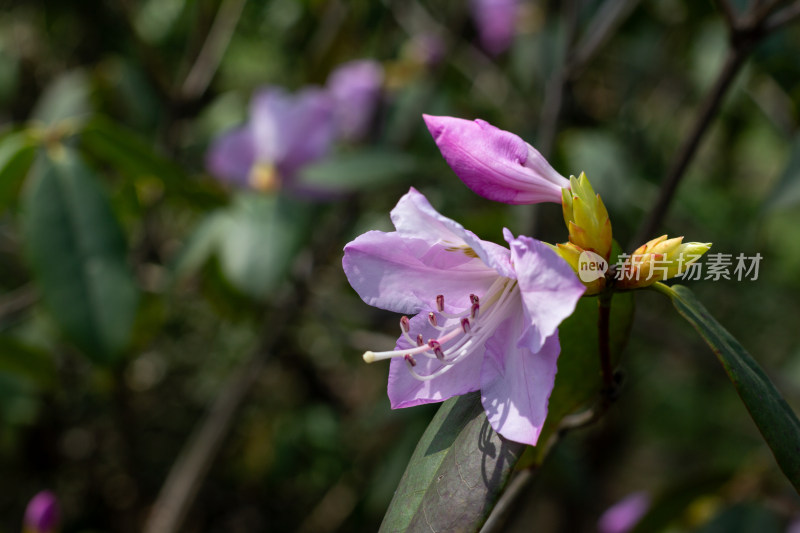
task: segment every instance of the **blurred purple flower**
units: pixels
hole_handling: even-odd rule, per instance
[[[393,409],[440,401],[480,389],[482,403],[493,429],[510,440],[535,445],[547,415],[548,400],[553,388],[560,346],[557,331],[559,325],[574,309],[585,289],[568,264],[542,242],[503,230],[510,249],[483,240],[454,221],[438,214],[423,195],[412,188],[399,202],[391,214],[396,232],[369,231],[345,246],[343,266],[349,282],[367,304],[400,313],[417,314],[411,319],[404,316],[400,322],[402,332],[393,351],[364,353],[365,362],[391,359],[388,394]]]
[[[306,88],[293,95],[278,87],[266,87],[255,94],[251,102],[249,121],[244,125],[225,133],[213,142],[207,154],[206,165],[210,172],[223,180],[242,187],[249,187],[261,190],[271,190],[284,186],[293,187],[296,172],[303,166],[324,157],[329,151],[335,135],[335,126],[333,118],[333,103],[328,93],[318,88]]]
[[[34,496],[30,501],[26,509],[24,520],[25,531],[32,533],[51,533],[57,530],[59,518],[59,511],[58,502],[55,494],[50,491],[41,491]]]
[[[499,129],[480,119],[472,121],[452,117],[423,115],[427,126],[443,156],[458,177],[474,192],[489,199],[510,204],[528,204],[544,202],[562,203],[561,189],[570,187],[569,181],[555,170],[537,150],[516,135]]]
[[[508,49],[513,41],[515,30],[515,26],[519,11],[519,0],[471,0],[470,5],[472,17],[477,29],[481,46],[489,53],[493,55],[499,55]]]
[[[633,529],[648,510],[651,502],[649,494],[643,491],[630,494],[606,510],[599,519],[597,525],[599,533],[625,533]]]
[[[334,116],[339,136],[345,140],[354,141],[364,138],[368,131],[379,102],[384,78],[383,68],[378,62],[371,60],[354,60],[341,65],[330,74],[327,83],[327,87],[334,104]]]

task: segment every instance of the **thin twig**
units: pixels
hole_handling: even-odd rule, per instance
[[[550,79],[546,85],[537,135],[537,148],[546,158],[550,156],[556,135],[570,76],[570,63],[568,59],[572,53],[572,48],[576,39],[578,24],[578,10],[577,3],[573,0],[563,3],[564,14],[567,21],[567,35],[565,41],[566,49],[564,53],[565,62]]]
[[[38,298],[38,294],[36,290],[32,285],[28,284],[5,294],[0,301],[0,320],[6,316],[17,313],[34,304]]]
[[[747,16],[746,25],[750,27],[754,27],[763,23],[764,20],[783,3],[787,0],[769,0],[762,3],[758,3],[751,8]]]
[[[144,533],[172,533],[180,530],[186,514],[191,506],[200,487],[227,435],[239,408],[264,367],[268,353],[258,349],[249,360],[233,372],[212,405],[205,420],[197,428],[172,467],[143,529]]]
[[[733,30],[733,29],[737,28],[739,18],[734,7],[729,0],[717,0],[716,3],[724,16],[726,20],[728,27]]]
[[[570,59],[567,72],[570,79],[574,79],[579,76],[584,67],[589,63],[619,27],[631,14],[640,0],[621,0],[610,2],[604,2],[584,33],[584,37],[578,42]]]
[[[187,100],[193,100],[201,96],[206,90],[219,66],[233,34],[247,0],[227,0],[220,6],[203,45],[181,88],[181,97]]]
[[[791,23],[800,18],[800,2],[797,2],[789,6],[769,17],[764,25],[764,31],[767,33],[777,30]]]
[[[635,246],[644,241],[658,229],[665,215],[677,188],[689,164],[699,147],[700,143],[722,102],[724,95],[738,73],[751,48],[749,45],[742,45],[737,48],[731,49],[713,86],[703,102],[699,113],[693,125],[690,133],[685,139],[679,150],[663,182],[655,205],[646,220],[642,225],[633,240]]]
[[[598,298],[598,348],[604,388],[603,394],[609,396],[613,393],[615,386],[614,381],[613,370],[611,362],[610,337],[610,316],[612,292],[601,294]]]

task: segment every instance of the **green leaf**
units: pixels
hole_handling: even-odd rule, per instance
[[[55,369],[52,358],[47,353],[29,346],[18,340],[7,336],[0,336],[0,374],[8,375],[23,380],[40,389],[49,388],[55,381]]]
[[[492,509],[525,445],[505,440],[492,429],[485,415],[478,392],[446,400],[440,408],[420,440],[400,482],[380,528],[380,532],[431,531],[477,531]]]
[[[716,355],[744,404],[772,452],[780,468],[799,493],[800,491],[800,420],[758,364],[730,333],[717,322],[687,288],[679,285],[669,287],[658,282],[653,288],[670,297],[676,309],[698,332]]]
[[[60,328],[71,340],[97,363],[109,364],[114,362],[128,344],[137,308],[138,292],[126,260],[127,251],[124,236],[105,195],[94,175],[70,148],[58,147],[49,153],[42,153],[31,170],[30,182],[23,197],[23,233],[29,259],[46,304]]]
[[[26,175],[32,163],[35,153],[36,143],[27,131],[19,131],[4,137],[0,141],[0,212],[10,205],[17,196]]]
[[[259,299],[266,297],[285,279],[298,251],[306,239],[313,210],[313,206],[283,196],[244,193],[239,195],[231,208],[222,212],[221,228],[213,228],[219,243],[217,251],[222,269],[226,277],[237,289],[250,296]]]
[[[301,185],[336,192],[342,192],[379,187],[395,182],[411,174],[416,168],[415,158],[405,153],[383,150],[364,150],[335,156],[305,167],[300,172],[299,180]]]
[[[130,178],[136,185],[147,186],[157,179],[167,191],[171,191],[175,196],[199,207],[215,207],[219,205],[218,195],[205,191],[201,182],[189,178],[180,166],[158,153],[152,145],[135,133],[101,116],[95,116],[85,124],[81,131],[80,140],[82,150],[93,158],[111,166],[122,175]]]
[[[49,126],[65,121],[74,121],[79,122],[85,119],[91,111],[89,95],[90,91],[89,77],[83,70],[74,70],[61,76],[46,88],[32,113],[32,118]]]

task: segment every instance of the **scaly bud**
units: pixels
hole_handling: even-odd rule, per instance
[[[567,261],[567,262],[576,273],[581,281],[586,287],[586,291],[583,296],[589,296],[599,294],[605,288],[605,270],[603,270],[596,275],[588,275],[584,270],[588,266],[587,262],[593,259],[581,248],[570,242],[571,243],[559,244],[552,247],[557,254]],[[607,269],[607,263],[603,264]]]
[[[569,231],[569,242],[582,250],[594,252],[607,261],[610,255],[612,242],[612,229],[607,211],[599,195],[595,193],[585,173],[581,173],[580,178],[570,177],[570,190],[562,189],[562,209],[565,222]]]
[[[683,237],[668,239],[665,234],[646,243],[635,250],[622,266],[619,278],[616,285],[619,289],[630,289],[646,287],[658,281],[669,279],[685,272],[688,267],[710,249],[712,243],[702,243],[696,242],[682,243]]]

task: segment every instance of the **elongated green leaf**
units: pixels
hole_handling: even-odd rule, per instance
[[[654,288],[670,297],[678,312],[698,331],[717,357],[768,445],[771,449],[780,468],[799,493],[800,491],[800,420],[758,364],[733,336],[718,323],[686,287],[680,286],[669,287],[659,283]]]
[[[153,180],[160,182],[162,187],[179,199],[187,201],[196,206],[208,208],[220,205],[219,195],[209,190],[202,182],[189,178],[180,166],[157,152],[153,146],[135,133],[101,116],[94,116],[82,128],[80,137],[81,149],[92,158],[109,165],[122,175],[128,177],[135,183],[146,183]]]
[[[89,78],[85,71],[77,69],[60,76],[46,88],[33,110],[32,118],[49,126],[64,121],[80,122],[87,117],[91,109],[89,94],[91,90]]]
[[[0,141],[0,213],[14,200],[17,195],[26,174],[32,163],[35,153],[35,142],[27,131],[19,131],[4,137]]]
[[[505,440],[493,431],[485,415],[478,392],[444,401],[417,446],[381,525],[380,532],[477,531],[488,515],[506,483],[510,473],[526,445]]]
[[[30,182],[23,197],[23,228],[27,252],[45,301],[57,323],[68,337],[96,362],[108,364],[113,362],[127,346],[137,308],[138,292],[126,261],[126,244],[120,227],[96,178],[75,153],[68,148],[58,148],[56,152],[42,153],[31,171]]]
[[[380,187],[397,181],[413,172],[416,166],[414,158],[405,153],[386,150],[363,150],[353,153],[341,154],[303,168],[300,172],[300,183],[305,186],[336,192],[341,192]]]

